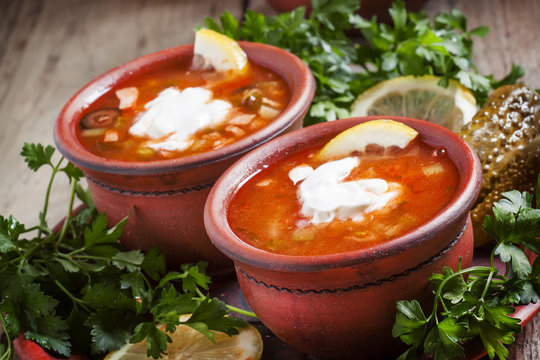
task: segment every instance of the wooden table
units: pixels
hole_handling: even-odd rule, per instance
[[[110,0],[0,0],[0,149],[2,169],[0,179],[0,215],[12,214],[26,224],[36,224],[49,174],[45,169],[36,174],[28,170],[19,154],[24,142],[39,142],[52,145],[52,128],[58,114],[65,102],[80,88],[96,76],[117,65],[138,56],[165,48],[193,42],[193,27],[202,23],[205,16],[216,17],[227,10],[238,18],[246,1],[238,0],[146,0],[132,1]],[[441,10],[460,9],[466,14],[470,28],[487,24],[493,31],[486,37],[475,41],[475,60],[481,73],[502,76],[508,72],[512,64],[522,64],[526,71],[525,82],[535,88],[540,88],[540,56],[538,52],[540,43],[540,3],[536,0],[430,0],[425,7],[431,16]],[[511,349],[511,359],[540,359],[540,314],[524,329]],[[51,224],[57,222],[66,211],[67,197],[66,181],[62,178],[53,189],[49,219]],[[252,0],[248,7],[269,14],[275,13],[263,0]]]

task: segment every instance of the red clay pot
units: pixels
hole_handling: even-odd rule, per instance
[[[152,71],[193,56],[193,45],[189,45],[168,49],[138,58],[113,69],[89,83],[71,98],[60,113],[54,131],[56,145],[66,158],[82,169],[87,179],[90,191],[98,210],[107,214],[110,224],[114,224],[129,214],[129,218],[120,241],[128,248],[145,250],[157,245],[166,256],[169,268],[179,267],[181,263],[205,260],[210,262],[210,270],[215,273],[233,271],[230,261],[212,246],[205,232],[203,222],[203,209],[206,198],[213,184],[222,173],[243,154],[278,135],[300,128],[314,94],[315,85],[312,73],[302,61],[292,54],[276,47],[256,43],[240,42],[250,60],[274,71],[285,79],[291,92],[291,100],[285,109],[270,125],[251,135],[223,148],[188,157],[150,162],[125,162],[106,159],[92,154],[79,143],[76,134],[76,128],[89,106],[107,91],[134,75]]]
[[[461,179],[457,192],[451,203],[429,222],[406,234],[386,243],[367,249],[328,255],[310,256],[290,256],[271,253],[252,247],[238,238],[230,228],[227,219],[227,209],[238,188],[253,174],[302,148],[323,143],[349,127],[377,117],[351,118],[304,128],[276,139],[251,152],[235,164],[220,178],[209,195],[205,210],[205,226],[212,241],[222,252],[234,261],[239,283],[249,304],[264,324],[285,342],[300,350],[322,358],[347,358],[388,359],[400,352],[400,343],[392,338],[391,331],[395,316],[395,302],[400,299],[429,299],[430,290],[427,280],[432,273],[439,271],[445,266],[456,268],[460,256],[464,267],[471,264],[473,253],[473,238],[469,211],[479,192],[481,180],[480,162],[472,149],[457,135],[437,125],[420,120],[388,116],[416,129],[428,144],[445,147],[458,169]]]

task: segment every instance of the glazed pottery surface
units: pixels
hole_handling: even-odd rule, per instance
[[[263,44],[239,42],[250,60],[277,73],[284,78],[290,89],[291,99],[281,114],[270,124],[257,132],[223,148],[187,157],[149,162],[128,162],[105,159],[92,154],[79,143],[76,134],[76,129],[89,106],[105,93],[132,76],[183,61],[193,56],[193,45],[188,45],[169,49],[141,57],[115,68],[91,82],[71,98],[60,114],[56,124],[54,134],[56,144],[65,157],[82,169],[88,181],[90,192],[98,210],[106,213],[111,225],[130,215],[121,239],[126,248],[146,250],[156,245],[166,255],[168,267],[174,268],[185,262],[209,261],[211,271],[215,274],[232,270],[231,263],[210,242],[204,230],[203,219],[204,203],[211,188],[219,176],[243,154],[278,135],[300,128],[314,94],[315,84],[309,68],[297,57],[281,49]]]
[[[205,223],[208,234],[216,246],[234,261],[239,282],[248,302],[263,323],[284,341],[300,350],[322,358],[358,358],[358,354],[367,359],[390,358],[401,351],[399,342],[392,338],[391,331],[395,316],[395,302],[401,299],[419,299],[426,307],[430,292],[427,279],[445,266],[456,268],[460,257],[464,267],[470,266],[473,255],[473,242],[472,229],[468,213],[478,194],[481,180],[480,163],[471,148],[457,135],[441,127],[424,121],[397,117],[386,117],[406,124],[416,129],[427,144],[445,147],[458,169],[461,182],[452,201],[431,220],[412,231],[388,242],[370,248],[329,255],[309,256],[290,256],[271,253],[250,246],[234,235],[227,222],[227,209],[238,188],[251,176],[263,168],[300,149],[317,144],[323,144],[340,132],[356,124],[377,118],[365,117],[348,119],[312,126],[278,138],[250,153],[240,160],[222,176],[210,193],[205,210]]]

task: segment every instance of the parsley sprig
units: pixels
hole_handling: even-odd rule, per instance
[[[315,78],[317,86],[313,103],[305,120],[306,124],[333,120],[349,116],[350,106],[356,97],[370,87],[384,80],[405,75],[435,75],[441,77],[440,85],[446,87],[450,79],[455,79],[473,91],[479,105],[485,103],[489,91],[505,84],[515,83],[524,73],[521,66],[513,66],[509,74],[501,80],[495,80],[492,75],[484,76],[479,74],[473,62],[473,36],[486,36],[489,31],[488,27],[479,27],[468,31],[466,17],[457,9],[437,14],[432,22],[424,11],[416,13],[406,11],[403,0],[395,1],[389,11],[393,22],[392,26],[378,22],[376,18],[365,19],[355,13],[361,3],[357,0],[312,0],[312,11],[309,18],[305,18],[305,8],[301,7],[275,16],[267,16],[248,9],[241,23],[226,11],[220,18],[220,24],[210,17],[205,19],[205,26],[235,39],[265,43],[283,48],[299,56],[310,68]],[[347,36],[347,32],[353,29],[359,30],[364,38],[356,41]]]
[[[433,75],[442,77],[438,84],[446,88],[450,79],[456,80],[473,92],[480,106],[485,102],[490,91],[502,85],[514,83],[525,74],[522,66],[513,66],[509,74],[502,80],[495,80],[492,75],[484,76],[479,74],[473,60],[473,36],[484,37],[489,33],[490,28],[483,26],[468,30],[466,17],[461,11],[454,9],[450,12],[442,12],[435,15],[431,22],[425,12],[413,13],[407,12],[403,1],[395,1],[389,11],[393,23],[393,27],[377,21],[375,17],[368,21],[358,16],[352,19],[367,41],[357,47],[357,63],[364,69],[354,86],[359,94],[378,82],[398,76],[411,75],[418,76]]]
[[[514,306],[537,302],[540,291],[540,256],[531,265],[525,253],[524,248],[540,255],[540,176],[536,193],[536,208],[532,208],[532,195],[526,192],[512,191],[503,193],[504,198],[494,204],[493,210],[494,218],[487,216],[482,227],[498,242],[490,255],[490,266],[475,266],[455,271],[447,267],[440,273],[435,274],[429,279],[435,290],[432,312],[426,317],[418,301],[398,300],[396,318],[393,330],[393,336],[399,338],[411,347],[397,359],[404,360],[417,359],[417,350],[422,350],[436,360],[450,360],[463,358],[465,354],[463,343],[476,337],[480,338],[490,358],[506,359],[509,353],[504,344],[514,343],[514,335],[521,330],[520,320],[510,316],[515,310]],[[504,265],[504,272],[499,271],[494,261],[497,255]]]
[[[172,333],[179,324],[186,324],[201,332],[213,341],[213,334],[210,330],[221,331],[231,335],[238,333],[236,328],[247,325],[243,320],[227,315],[230,309],[249,314],[208,296],[210,279],[204,272],[206,264],[202,263],[181,265],[181,271],[166,272],[164,256],[155,248],[145,254],[137,250],[127,251],[118,243],[126,218],[109,229],[105,214],[98,214],[88,193],[79,184],[83,172],[62,158],[53,161],[54,147],[26,143],[21,153],[30,168],[35,171],[47,166],[51,171],[43,207],[39,215],[39,225],[27,227],[12,216],[6,217],[0,215],[0,321],[6,332],[7,344],[0,346],[0,360],[12,359],[14,354],[12,342],[21,333],[44,348],[65,356],[70,356],[72,347],[95,358],[101,358],[104,353],[119,348],[128,342],[146,341],[148,357],[158,358],[166,352],[167,343],[171,341],[167,333]],[[59,229],[51,229],[46,222],[52,184],[59,173],[67,175],[71,188],[66,218]],[[76,196],[86,205],[75,213],[73,208]],[[192,314],[188,321],[180,321],[180,315]],[[157,324],[166,325],[163,330]]]
[[[328,0],[313,0],[313,10],[308,19],[305,18],[306,12],[304,7],[299,7],[287,13],[283,13],[275,16],[268,16],[249,10],[245,13],[244,20],[240,24],[230,12],[225,12],[220,18],[220,25],[212,18],[205,18],[205,25],[210,29],[221,32],[234,39],[251,41],[264,43],[280,47],[297,55],[309,66],[316,80],[317,88],[313,104],[309,113],[307,122],[311,123],[347,117],[349,113],[349,107],[355,97],[349,84],[354,81],[356,76],[349,64],[356,62],[356,53],[351,39],[346,36],[345,31],[352,28],[351,18],[359,5],[357,0],[332,1]]]

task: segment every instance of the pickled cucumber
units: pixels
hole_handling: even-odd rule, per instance
[[[533,90],[522,84],[502,86],[494,91],[480,111],[473,117],[472,121],[463,128],[459,134],[476,150],[482,164],[483,176],[480,194],[471,212],[476,246],[482,245],[490,241],[490,237],[481,227],[484,217],[490,213],[493,203],[501,198],[501,193],[515,189],[522,191],[527,191],[533,194],[540,166],[540,96]]]

